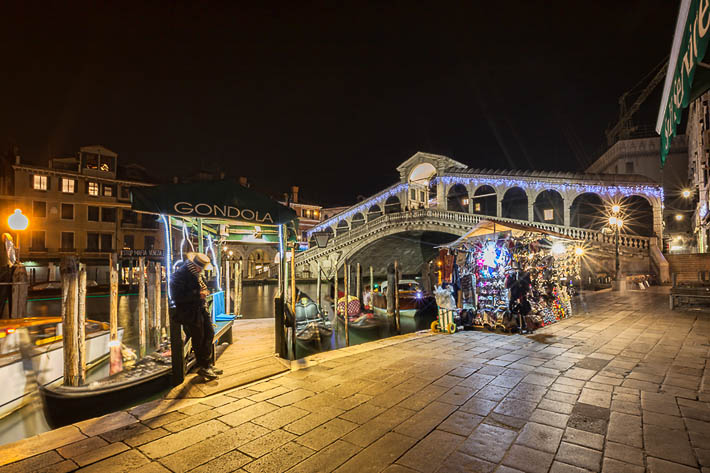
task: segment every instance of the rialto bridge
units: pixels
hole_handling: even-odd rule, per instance
[[[637,175],[598,175],[556,172],[483,170],[470,168],[448,157],[419,152],[396,168],[400,176],[399,182],[321,223],[309,231],[310,248],[296,256],[296,270],[303,277],[315,276],[318,265],[328,278],[346,261],[374,267],[377,274],[383,274],[387,265],[394,259],[399,259],[405,273],[417,273],[420,265],[434,255],[436,246],[463,234],[480,220],[488,218],[527,224],[565,234],[584,241],[604,253],[613,243],[613,237],[600,232],[607,221],[612,205],[619,204],[624,224],[620,241],[625,257],[635,257],[641,262],[633,267],[638,271],[653,270],[664,279],[664,259],[657,246],[662,237],[662,215],[663,193],[661,186]],[[331,234],[326,248],[317,248],[313,235],[317,231]]]

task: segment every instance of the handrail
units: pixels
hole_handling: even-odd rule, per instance
[[[615,244],[615,235],[604,235],[601,231],[589,229],[537,222],[531,222],[515,219],[435,209],[416,209],[382,215],[355,228],[344,232],[342,231],[329,241],[326,248],[311,248],[297,255],[297,264],[301,264],[312,259],[317,258],[324,253],[329,253],[337,248],[342,247],[363,236],[388,226],[405,223],[410,224],[420,220],[432,220],[444,225],[448,224],[472,226],[483,220],[491,219],[503,223],[524,224],[528,226],[548,231],[552,231],[579,240],[609,244]],[[621,234],[619,240],[620,247],[647,250],[650,248],[649,237]]]

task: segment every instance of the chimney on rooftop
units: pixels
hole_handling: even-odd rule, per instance
[[[292,202],[294,203],[298,203],[298,199],[299,187],[297,186],[292,186],[291,188]]]

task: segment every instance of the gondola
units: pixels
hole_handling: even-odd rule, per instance
[[[170,388],[172,371],[169,356],[157,352],[137,362],[133,368],[115,374],[84,386],[73,387],[56,384],[39,387],[47,422],[51,428],[56,428],[103,415],[135,404]]]
[[[304,343],[319,342],[330,337],[332,333],[332,325],[329,319],[323,315],[316,303],[303,293],[300,293],[300,297],[295,306],[295,318],[296,334],[297,340]]]

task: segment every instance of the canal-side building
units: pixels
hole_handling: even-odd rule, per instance
[[[642,176],[662,186],[664,195],[663,210],[663,251],[674,253],[695,251],[695,240],[692,236],[693,206],[692,199],[684,196],[683,192],[691,187],[689,183],[689,164],[692,168],[692,157],[689,162],[690,150],[690,135],[680,135],[674,138],[664,166],[660,167],[660,140],[659,136],[619,140],[614,144],[586,169],[585,173],[596,174],[617,175],[621,177],[632,175]]]
[[[688,168],[689,188],[694,206],[692,216],[693,230],[698,252],[705,253],[710,251],[710,104],[710,92],[706,92],[691,103],[689,107],[686,134],[688,138],[688,151],[689,159]]]
[[[64,255],[75,255],[87,265],[88,280],[96,280],[99,284],[108,282],[108,255],[115,251],[119,253],[123,250],[164,250],[164,241],[155,216],[130,211],[130,187],[152,185],[144,169],[137,165],[121,165],[117,154],[105,146],[83,146],[75,156],[51,158],[46,166],[23,163],[21,157],[16,155],[14,163],[4,170],[4,180],[8,182],[2,197],[2,215],[8,215],[18,208],[28,217],[30,224],[26,231],[11,233],[19,237],[19,257],[26,265],[33,281],[40,282],[58,279],[58,262]],[[3,226],[7,226],[7,219],[3,218]]]

